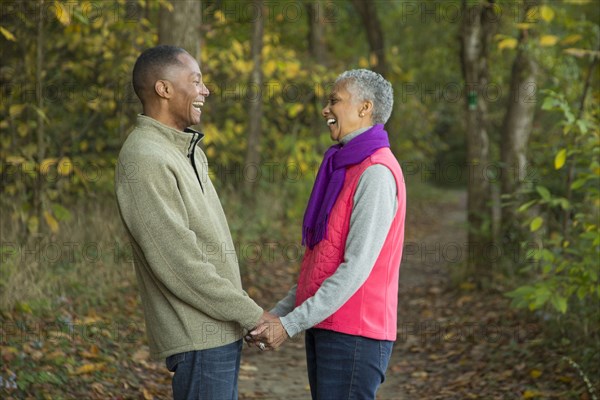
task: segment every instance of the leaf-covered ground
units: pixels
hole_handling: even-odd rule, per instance
[[[551,345],[546,323],[511,309],[499,285],[497,290],[479,291],[467,280],[453,283],[454,271],[464,258],[464,194],[457,192],[442,201],[421,202],[411,205],[407,226],[405,255],[401,271],[398,334],[386,381],[382,386],[378,398],[386,399],[593,399],[577,369],[562,356],[569,353],[568,340],[562,345]],[[46,316],[35,315],[26,307],[1,315],[0,340],[1,348],[0,399],[170,399],[170,375],[162,364],[149,361],[140,306],[134,286],[124,283],[103,306],[89,307],[87,312],[75,313],[77,299],[61,299]],[[240,376],[240,399],[305,399],[310,397],[305,370],[303,337],[288,341],[279,351],[261,353],[245,347]],[[293,281],[293,267],[250,269],[245,283],[261,304],[268,308],[282,295]],[[598,394],[598,370],[585,372]]]

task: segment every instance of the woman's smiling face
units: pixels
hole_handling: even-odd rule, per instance
[[[333,88],[328,97],[328,101],[322,111],[322,115],[325,119],[330,131],[331,140],[339,141],[348,134],[358,129],[372,125],[371,116],[372,104],[369,102],[364,102],[354,98],[352,94],[347,88],[347,82],[339,82]]]

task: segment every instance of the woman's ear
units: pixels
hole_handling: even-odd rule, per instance
[[[360,113],[361,116],[369,116],[372,114],[373,108],[373,103],[370,101],[364,101],[361,108]]]

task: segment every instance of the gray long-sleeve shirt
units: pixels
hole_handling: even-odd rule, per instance
[[[293,286],[285,297],[270,311],[281,317],[281,321],[289,336],[291,337],[321,322],[337,311],[365,282],[369,276],[380,253],[394,218],[397,208],[397,186],[392,172],[385,166],[377,164],[366,169],[360,177],[354,197],[354,203],[350,221],[349,233],[346,242],[344,260],[333,275],[326,279],[316,293],[302,304],[294,309],[297,285]],[[345,144],[370,128],[364,128],[351,133],[342,138],[341,143]]]

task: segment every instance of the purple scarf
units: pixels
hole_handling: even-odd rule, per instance
[[[383,124],[378,124],[354,138],[345,145],[339,144],[333,145],[325,152],[323,160],[318,172],[304,216],[302,244],[307,246],[311,249],[327,236],[327,226],[330,213],[344,184],[347,167],[360,163],[379,149],[390,146],[387,133],[384,129]]]

